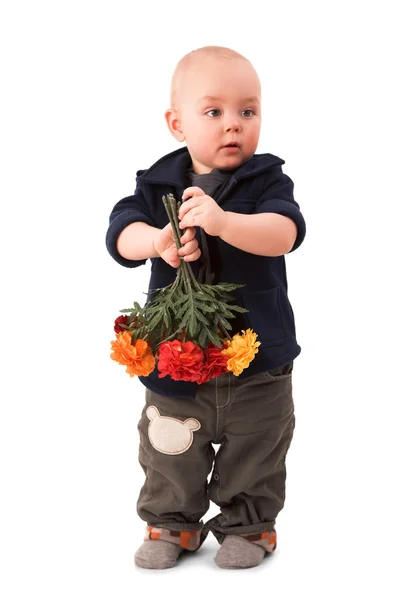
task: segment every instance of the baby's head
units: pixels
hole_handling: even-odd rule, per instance
[[[234,51],[223,47],[208,46],[194,51],[184,56],[178,64],[173,75],[171,89],[171,106],[165,113],[168,126],[173,136],[180,142],[185,141],[192,159],[194,171],[199,174],[207,173],[216,168],[225,169],[234,169],[251,158],[255,152],[258,144],[261,121],[261,86],[256,71],[246,58]]]

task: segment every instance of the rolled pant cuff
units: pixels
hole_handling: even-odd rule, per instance
[[[221,545],[226,535],[234,535],[242,537],[253,543],[260,545],[268,552],[272,552],[275,550],[277,543],[277,535],[274,528],[275,524],[275,521],[266,522],[247,526],[223,527],[218,523],[220,515],[209,521],[205,526],[205,529],[211,531]]]
[[[202,543],[201,534],[201,529],[173,529],[148,525],[145,534],[144,541],[155,540],[164,540],[178,545],[188,551],[194,551],[198,549]],[[182,524],[182,526],[187,525],[192,525],[190,524]]]

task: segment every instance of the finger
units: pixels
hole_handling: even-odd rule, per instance
[[[182,256],[188,255],[192,253],[196,250],[198,246],[198,242],[197,239],[194,239],[185,244],[185,245],[178,250],[178,254]]]
[[[205,197],[203,194],[203,196],[199,196],[193,197],[189,200],[188,201],[183,203],[180,208],[178,213],[178,217],[180,220],[183,219],[186,214],[191,210],[196,207],[201,205],[204,201]]]
[[[194,238],[196,234],[196,231],[194,227],[188,227],[185,232],[180,239],[181,243],[184,244],[185,244]]]
[[[169,258],[168,263],[171,267],[176,268],[180,265],[181,260],[178,256],[178,258],[170,259]]]
[[[197,248],[194,252],[190,254],[183,257],[183,259],[185,262],[189,262],[197,260],[200,257],[201,253],[201,252],[200,248]]]
[[[172,229],[171,225],[169,222],[164,228],[160,229],[159,237],[160,235],[162,238],[166,238],[171,235]]]
[[[166,244],[172,237],[172,228],[170,223],[168,223],[164,228],[160,230],[159,236],[159,240],[163,243]]]
[[[172,227],[170,221],[165,227],[160,230],[165,233],[168,232],[168,233],[172,232]]]
[[[185,189],[182,196],[182,200],[185,200],[190,197],[196,196],[200,196],[205,194],[203,190],[200,188],[196,186],[192,186]]]
[[[180,221],[179,226],[182,229],[186,228],[191,227],[199,226],[203,212],[200,210],[193,209]]]

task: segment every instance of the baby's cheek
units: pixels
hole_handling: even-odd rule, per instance
[[[206,156],[210,153],[211,147],[211,145],[216,143],[216,142],[212,137],[208,137],[203,134],[203,137],[204,141],[198,141],[197,147],[199,155]]]

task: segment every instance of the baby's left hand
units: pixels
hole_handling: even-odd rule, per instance
[[[205,194],[201,188],[192,186],[185,189],[182,198],[183,202],[179,210],[180,228],[184,228],[196,226],[201,226],[210,236],[220,236],[226,221],[226,215],[223,209],[217,204],[213,198]],[[190,200],[185,199],[190,198]]]

